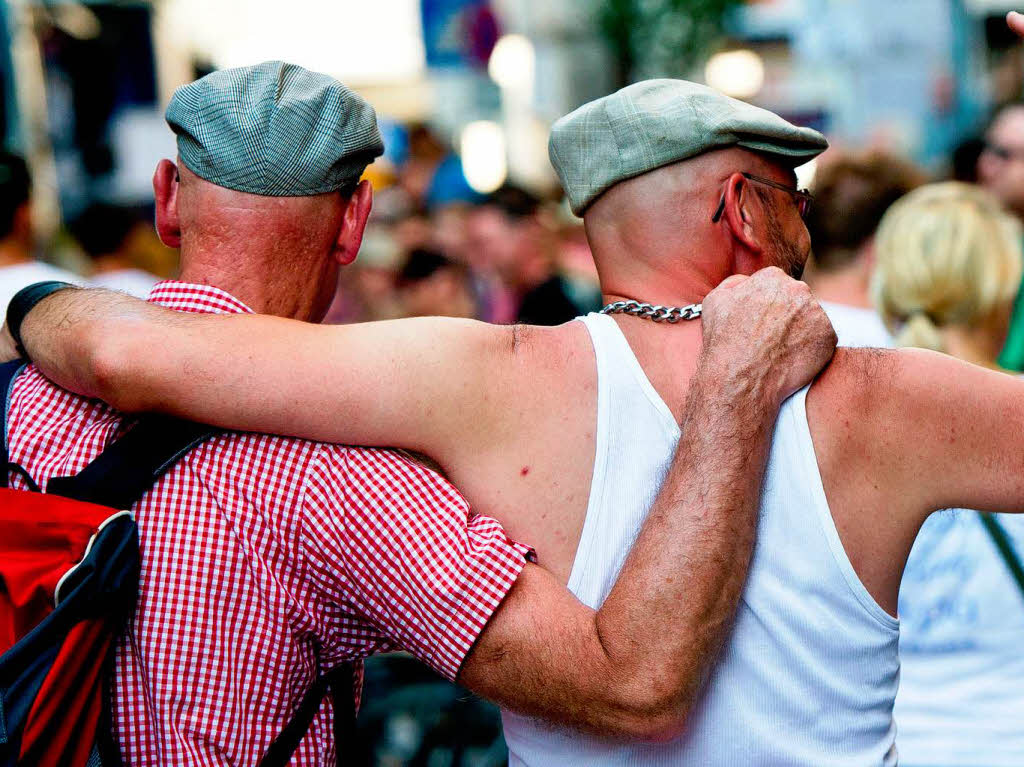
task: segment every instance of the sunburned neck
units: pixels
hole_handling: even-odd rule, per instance
[[[693,269],[686,274],[674,278],[667,275],[650,275],[650,279],[636,280],[618,280],[613,278],[602,281],[604,304],[625,300],[631,300],[658,305],[679,307],[701,302],[706,295],[725,277],[716,278]]]
[[[302,276],[290,270],[277,274],[255,269],[226,270],[203,264],[183,266],[179,279],[186,282],[220,288],[244,303],[256,313],[309,321],[320,321],[316,311],[318,283],[307,274]]]

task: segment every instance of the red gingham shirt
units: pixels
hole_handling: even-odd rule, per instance
[[[264,435],[229,433],[213,438],[187,455],[134,507],[140,530],[142,564],[137,613],[117,649],[113,722],[127,765],[255,765],[291,716],[318,673],[342,662],[397,648],[406,650],[452,680],[470,648],[522,569],[527,549],[509,540],[496,520],[472,514],[462,496],[438,475],[391,451],[335,446]],[[77,473],[123,430],[121,416],[104,404],[60,390],[31,367],[15,381],[8,427],[11,460],[24,468],[43,488],[50,477]],[[251,310],[221,289],[166,281],[154,287],[149,300],[179,311],[237,313]],[[334,764],[331,703],[325,700],[292,765]],[[25,488],[24,481],[12,474],[12,486]]]

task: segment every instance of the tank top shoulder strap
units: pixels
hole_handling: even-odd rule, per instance
[[[659,417],[663,430],[674,438],[678,438],[678,425],[671,410],[651,383],[622,331],[612,317],[598,313],[591,313],[580,318],[590,333],[596,356],[599,387],[604,387],[604,392],[638,389]]]
[[[616,355],[616,351],[621,351],[618,345],[621,337],[621,333],[610,316],[593,312],[578,318],[586,327],[591,338],[597,362],[599,380],[611,372],[611,368],[615,367],[613,360]]]

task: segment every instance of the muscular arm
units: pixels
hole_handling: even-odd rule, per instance
[[[825,319],[812,337],[805,319],[786,328],[786,350],[777,346],[778,332],[766,319],[754,330],[737,315],[733,322],[723,322],[720,333],[705,319],[705,353],[692,383],[681,425],[682,434],[670,472],[610,595],[596,613],[583,606],[538,567],[525,570],[462,668],[461,681],[475,691],[518,710],[603,733],[662,740],[680,733],[727,632],[746,577],[754,539],[761,483],[780,399],[808,380],[829,357],[835,340]],[[756,348],[777,350],[760,362],[736,353],[725,335]],[[736,296],[737,305],[758,316],[750,297]],[[714,311],[716,300],[712,293],[704,307]],[[786,299],[806,302],[808,297],[791,294]],[[781,371],[789,377],[782,383],[773,377]],[[803,363],[794,367],[793,360],[802,354]]]
[[[466,320],[429,318],[340,326],[323,326],[262,315],[217,316],[180,313],[104,290],[66,290],[47,298],[29,314],[22,326],[22,339],[32,360],[52,380],[71,391],[104,400],[123,412],[159,411],[228,428],[284,434],[327,442],[402,447],[425,452],[445,464],[451,445],[472,451],[474,440],[484,440],[496,410],[489,405],[488,397],[502,397],[513,384],[500,366],[511,359],[515,329]]]

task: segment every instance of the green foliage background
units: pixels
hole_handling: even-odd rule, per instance
[[[745,0],[602,0],[598,15],[599,28],[617,60],[617,80],[622,86],[634,80],[652,77],[687,77],[722,36],[724,16],[732,9],[743,4]]]

